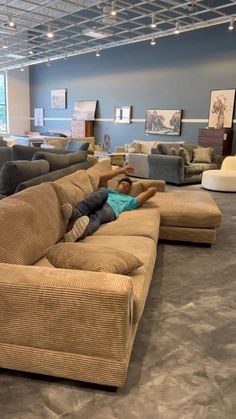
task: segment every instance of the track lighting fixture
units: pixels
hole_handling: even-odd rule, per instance
[[[22,64],[20,70],[22,73],[24,70],[24,68]]]
[[[64,56],[64,60],[67,60],[68,58],[67,52],[65,52]]]
[[[48,27],[47,34],[46,34],[49,39],[52,39],[54,36],[53,31],[52,33],[51,27],[49,24]]]
[[[157,26],[155,13],[152,13],[152,20],[150,26],[152,29],[155,29]]]
[[[98,46],[96,49],[96,57],[100,57],[100,52]]]
[[[231,32],[234,28],[234,17],[231,17],[230,19],[230,23],[228,28]]]
[[[47,67],[50,67],[51,65],[49,57],[47,60]]]
[[[28,53],[30,54],[28,55],[33,55],[34,53],[32,49],[30,49]]]
[[[112,2],[111,14],[112,16],[116,16],[117,13],[116,8],[116,1],[114,0]]]
[[[176,25],[174,33],[177,34],[181,33],[180,32],[180,23],[178,22],[176,22]]]
[[[152,46],[156,45],[156,43],[154,35],[153,34],[151,40],[150,45]]]
[[[8,19],[7,23],[9,27],[13,29],[16,28],[16,23],[15,23],[10,15],[8,15]]]

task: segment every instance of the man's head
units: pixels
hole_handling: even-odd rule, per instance
[[[118,181],[117,191],[124,194],[129,194],[131,190],[132,182],[130,178],[126,177],[121,179]]]

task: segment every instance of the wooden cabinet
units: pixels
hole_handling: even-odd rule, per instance
[[[214,150],[214,154],[217,155],[226,156],[231,154],[232,141],[233,135],[233,130],[224,128],[225,129],[203,128],[199,130],[198,144],[203,147],[212,147]]]
[[[72,120],[72,137],[93,137],[94,135],[94,121],[75,120]]]

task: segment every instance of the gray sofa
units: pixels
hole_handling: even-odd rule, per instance
[[[43,182],[50,182],[79,170],[86,169],[95,164],[96,160],[93,156],[87,156],[87,152],[85,151],[72,152],[70,153],[64,149],[44,149],[19,145],[15,145],[12,147],[0,147],[0,195],[7,196],[31,186],[39,184]]]
[[[152,148],[150,153],[128,153],[127,158],[128,163],[134,167],[134,171],[133,176],[142,178],[146,178],[158,180],[163,179],[165,182],[177,185],[181,185],[193,183],[200,183],[203,171],[207,170],[216,169],[220,167],[223,158],[219,156],[212,156],[212,160],[207,163],[205,162],[193,162],[194,149],[199,148],[198,144],[182,143],[184,144],[176,143],[160,143],[156,145],[156,147]],[[182,152],[184,148],[188,155],[188,162],[181,153],[179,156],[180,148]]]
[[[210,156],[213,150],[200,147],[196,144],[184,143],[182,146],[178,145],[170,145],[172,144],[164,145],[162,144],[153,149],[148,157],[149,177],[153,179],[162,179],[169,183],[179,185],[199,183],[201,182],[202,174],[205,170],[217,169],[220,163],[217,156]],[[196,161],[194,159],[194,151],[196,149],[205,151],[209,150],[209,158],[208,162],[204,158]]]

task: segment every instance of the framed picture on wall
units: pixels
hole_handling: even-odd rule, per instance
[[[34,125],[36,126],[43,127],[44,125],[44,108],[34,108]]]
[[[222,128],[230,128],[232,127],[235,96],[235,89],[228,89],[226,90],[212,90],[211,92],[210,107],[209,112],[208,127],[211,128],[221,129]]]
[[[131,106],[115,106],[114,111],[114,123],[130,124],[131,120]]]
[[[148,134],[171,135],[180,135],[181,127],[181,122],[182,110],[168,110],[154,109],[146,110],[145,127],[145,133]]]
[[[67,89],[57,89],[55,90],[51,90],[51,108],[54,109],[66,109],[67,107]]]

